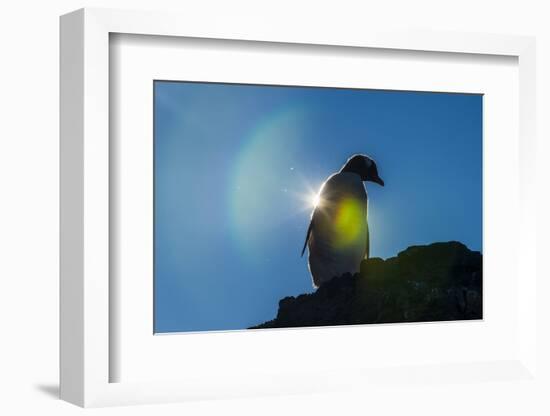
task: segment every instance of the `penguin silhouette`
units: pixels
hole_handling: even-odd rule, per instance
[[[331,175],[323,184],[319,192],[318,201],[313,211],[302,252],[302,257],[307,246],[309,248],[308,265],[313,281],[313,286],[317,288],[333,278],[346,273],[354,274],[359,271],[361,261],[369,256],[370,247],[367,215],[368,207],[368,198],[363,181],[372,181],[384,187],[384,182],[379,176],[375,161],[366,155],[356,154],[349,158],[340,171]]]

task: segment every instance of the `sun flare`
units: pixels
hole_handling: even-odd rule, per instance
[[[324,205],[322,196],[321,198],[324,183],[319,186],[315,186],[305,179],[301,178],[302,184],[299,191],[293,192],[295,191],[290,192],[300,203],[300,210],[302,211],[311,213],[315,209]]]
[[[320,195],[318,194],[313,194],[311,198],[311,203],[313,208],[316,208],[320,203]]]

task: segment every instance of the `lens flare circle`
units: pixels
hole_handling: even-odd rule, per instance
[[[299,206],[303,204],[296,196],[298,184],[296,180],[299,174],[304,130],[307,126],[307,113],[302,107],[294,106],[279,109],[268,114],[247,133],[241,143],[241,149],[234,162],[228,184],[228,197],[229,216],[228,221],[233,239],[240,251],[243,258],[253,260],[255,254],[266,250],[271,231],[282,225],[297,209],[294,205]]]

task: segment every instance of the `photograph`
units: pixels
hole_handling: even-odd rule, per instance
[[[154,283],[154,334],[420,322],[483,320],[483,94],[285,85],[240,84],[217,82],[158,80],[153,81]]]

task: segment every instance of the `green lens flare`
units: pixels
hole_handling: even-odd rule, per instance
[[[335,237],[335,243],[337,247],[344,248],[357,242],[361,234],[362,224],[366,221],[363,217],[364,213],[361,203],[357,199],[351,198],[346,198],[336,206],[336,212],[334,225]]]

